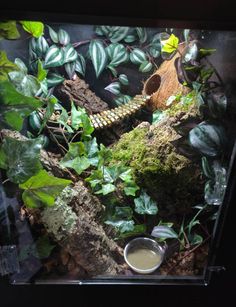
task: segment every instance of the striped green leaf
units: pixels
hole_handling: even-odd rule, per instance
[[[206,157],[204,155],[202,158],[202,169],[205,176],[211,179],[214,179],[215,176],[213,167],[210,165]]]
[[[36,38],[34,39],[35,43],[34,47],[34,51],[37,55],[39,57],[44,57],[47,52],[49,48],[49,46],[46,40],[43,36],[38,37],[40,38]]]
[[[127,86],[129,83],[127,76],[124,74],[120,74],[119,76],[119,80],[121,83],[122,84]]]
[[[86,64],[86,62],[84,58],[81,54],[78,54],[78,57],[76,61],[75,70],[76,71],[82,75],[85,76]]]
[[[70,43],[70,37],[68,33],[64,30],[63,29],[59,29],[58,34],[58,39],[60,44],[64,46]]]
[[[57,67],[62,65],[64,60],[63,57],[63,53],[62,49],[55,45],[52,45],[48,50],[46,54],[44,65],[44,68]]]
[[[105,86],[105,90],[106,90],[116,95],[119,95],[120,93],[120,83],[118,82],[114,82],[110,84],[106,87]]]
[[[47,26],[49,30],[49,34],[51,39],[54,43],[58,43],[59,41],[58,34],[49,26]]]
[[[125,38],[129,30],[129,27],[117,27],[117,30],[115,30],[110,38],[110,40],[112,43],[116,43],[120,41]]]
[[[63,49],[63,53],[64,53],[63,57],[64,61],[63,59],[64,64],[67,63],[75,61],[77,59],[78,55],[77,51],[75,50],[71,44],[69,44],[64,48]]]
[[[114,44],[110,44],[106,49],[106,51],[111,61],[109,64],[111,66],[116,67],[122,63],[127,62],[129,59],[129,55],[125,47],[121,44],[116,43]]]
[[[113,66],[109,65],[108,64],[107,68],[110,69],[110,70],[114,77],[117,77],[117,73],[118,75],[117,71]]]
[[[37,38],[43,35],[44,29],[44,24],[42,22],[30,21],[20,21],[24,30],[29,33],[33,36]]]
[[[152,43],[160,43],[161,38],[163,33],[159,33],[155,34],[152,38]],[[165,33],[167,36],[167,38],[169,38],[169,34]]]
[[[222,152],[226,137],[225,136],[225,132],[223,127],[219,125],[210,124],[207,122],[202,122],[194,128],[189,132],[189,142],[192,147],[196,149],[202,154],[207,156],[214,157],[218,155]]]
[[[149,52],[152,57],[156,58],[160,56],[160,51],[155,47],[151,46],[149,49]]]
[[[127,43],[131,43],[135,41],[137,39],[135,35],[127,35],[124,39],[125,42]]]
[[[47,76],[47,80],[48,88],[54,87],[62,83],[65,79],[61,76],[55,73],[51,73]]]
[[[144,61],[144,63],[143,61],[139,68],[139,72],[140,71],[144,73],[148,72],[153,68],[153,64],[152,63],[148,61]]]
[[[65,69],[70,79],[73,79],[73,77],[75,73],[75,67],[76,65],[75,60],[74,62],[66,63],[65,65]]]
[[[147,60],[146,54],[140,49],[139,48],[135,48],[130,54],[130,59],[132,63],[137,64],[141,64],[145,61]]]
[[[92,40],[90,43],[89,48],[89,52],[95,71],[97,79],[98,78],[106,66],[107,62],[107,54],[103,44],[100,40]]]
[[[16,64],[18,68],[22,73],[27,74],[28,70],[26,66],[23,61],[19,58],[15,58],[15,59],[14,63]]]
[[[174,238],[178,238],[178,234],[170,227],[166,226],[155,226],[152,231],[151,236],[158,238],[165,239]]]
[[[147,37],[147,32],[145,28],[137,27],[136,26],[136,30],[139,38],[140,43],[143,44],[145,41],[146,43]]]
[[[101,28],[101,26],[97,26],[96,28],[95,26],[95,33],[100,36],[103,36],[104,34]]]

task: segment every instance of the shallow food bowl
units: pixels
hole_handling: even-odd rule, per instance
[[[143,274],[148,274],[153,272],[160,266],[163,261],[164,257],[164,252],[165,252],[164,248],[159,245],[155,240],[149,238],[143,237],[139,237],[141,238],[136,238],[132,240],[125,246],[124,253],[124,258],[126,262],[133,271]]]

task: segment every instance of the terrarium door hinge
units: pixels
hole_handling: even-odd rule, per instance
[[[218,272],[224,271],[227,269],[223,266],[210,266],[206,269],[208,269],[208,271],[213,272],[220,273]]]

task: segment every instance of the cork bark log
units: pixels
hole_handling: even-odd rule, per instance
[[[82,267],[88,276],[109,275],[116,275],[122,271],[124,262],[121,248],[119,247],[104,229],[101,222],[101,216],[103,212],[103,207],[98,198],[91,194],[88,188],[84,185],[83,181],[78,178],[65,169],[61,168],[56,157],[44,150],[41,150],[40,159],[45,169],[57,177],[68,178],[72,179],[73,184],[65,188],[56,200],[54,206],[42,209],[34,209],[30,210],[31,214],[35,215],[35,219],[40,220],[43,224],[47,231],[62,248],[71,255],[78,266]],[[1,132],[1,138],[9,137],[21,140],[27,139],[17,132],[4,129]]]

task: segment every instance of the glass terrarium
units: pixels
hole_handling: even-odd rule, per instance
[[[208,284],[213,269],[220,269],[214,262],[218,242],[230,201],[233,182],[235,126],[234,80],[235,70],[233,64],[236,32],[166,27],[156,27],[95,22],[87,25],[49,20],[1,20],[0,25],[0,147],[1,188],[0,203],[0,276],[7,276],[10,283],[17,284],[33,283],[124,284],[130,283],[157,284]]]

